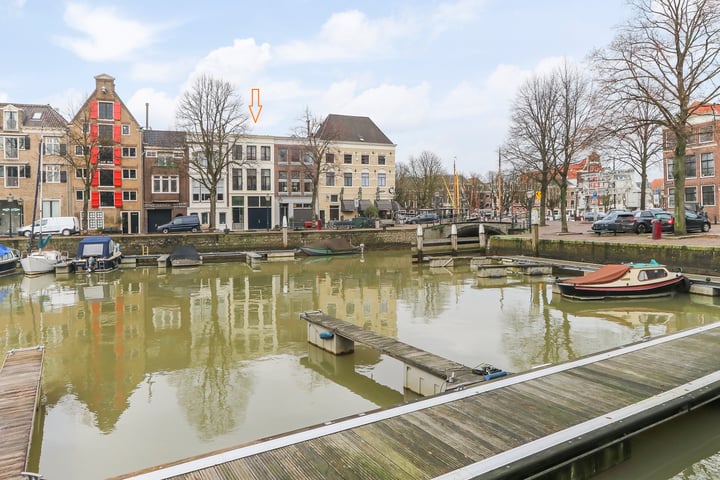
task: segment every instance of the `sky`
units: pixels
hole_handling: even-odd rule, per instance
[[[233,83],[246,106],[252,103],[252,90],[257,88],[262,109],[256,123],[249,117],[249,133],[261,135],[291,135],[307,108],[320,119],[328,114],[368,116],[397,145],[396,160],[405,162],[427,150],[438,155],[447,171],[483,175],[498,168],[498,150],[507,138],[511,103],[520,85],[533,74],[550,70],[565,58],[581,64],[592,50],[610,44],[617,27],[632,14],[624,0],[369,0],[360,2],[310,0],[216,1],[114,1],[0,0],[4,39],[3,72],[0,76],[0,102],[50,104],[70,119],[95,88],[94,76],[105,73],[115,78],[116,90],[139,124],[146,126],[146,107],[149,103],[148,126],[156,130],[174,130],[177,101],[201,73]]]

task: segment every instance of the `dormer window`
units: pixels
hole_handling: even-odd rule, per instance
[[[3,129],[7,131],[18,131],[18,112],[15,110],[7,110],[3,112]]]
[[[31,120],[36,120],[36,121],[41,119],[42,117],[42,112],[36,111],[38,112],[34,112],[31,118],[33,119]]]

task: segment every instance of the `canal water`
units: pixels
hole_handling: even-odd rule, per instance
[[[311,258],[287,262],[267,262],[254,267],[235,262],[164,271],[153,268],[126,269],[106,274],[0,278],[0,351],[41,344],[46,346],[41,408],[31,454],[31,469],[53,480],[95,480],[134,471],[414,399],[402,389],[402,364],[359,344],[353,354],[336,358],[307,344],[306,324],[298,318],[301,312],[316,309],[471,367],[486,363],[514,372],[572,359],[654,336],[717,321],[718,308],[710,298],[681,295],[670,298],[628,302],[582,302],[562,300],[552,293],[551,278],[513,276],[502,279],[480,279],[467,267],[431,269],[414,265],[406,252],[367,253],[363,256]],[[720,408],[713,406],[643,435],[632,461],[605,478],[717,478],[720,467],[720,435],[717,428]],[[642,445],[654,445],[658,438],[672,443],[672,451],[657,457],[653,446],[644,461]],[[663,458],[663,469],[657,468],[657,458]],[[698,476],[699,470],[717,475]],[[684,441],[672,440],[680,432]]]

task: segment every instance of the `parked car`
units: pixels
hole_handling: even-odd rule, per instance
[[[617,211],[609,214],[604,218],[593,223],[591,227],[593,232],[599,235],[606,232],[618,233],[633,232],[635,231],[635,217],[633,213],[629,212],[621,212]]]
[[[173,232],[200,232],[200,221],[197,215],[176,216],[170,223],[160,225],[156,228],[157,232],[163,233],[165,234]]]
[[[438,222],[439,218],[437,214],[433,213],[423,213],[416,216],[406,220],[406,223],[411,224],[430,224]]]
[[[686,210],[685,214],[686,230],[689,232],[693,231],[698,232],[707,232],[711,229],[711,225],[707,216],[689,211]]]
[[[605,213],[601,212],[588,211],[583,214],[583,220],[593,222],[605,218]]]
[[[332,221],[328,226],[332,229],[340,229],[363,228],[374,228],[374,220],[370,218],[366,217],[356,217],[348,219]]]
[[[32,224],[24,226],[18,229],[18,234],[29,238],[33,231],[36,236],[41,234],[60,234],[67,236],[80,233],[80,224],[77,217],[48,217],[37,220]]]
[[[665,232],[672,232],[674,229],[674,216],[670,213],[665,211],[654,209],[648,210],[639,210],[634,212],[635,220],[635,232],[639,234],[650,232],[653,228],[653,222],[658,221],[662,223],[661,229]]]

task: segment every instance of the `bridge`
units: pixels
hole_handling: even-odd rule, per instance
[[[145,480],[205,478],[342,479],[376,478],[411,479],[515,479],[570,468],[573,462],[590,458],[593,472],[623,460],[625,450],[619,447],[610,456],[607,449],[622,443],[631,435],[688,412],[720,398],[720,323],[714,323],[555,365],[544,367],[393,407],[364,413],[202,456],[116,478]]]

